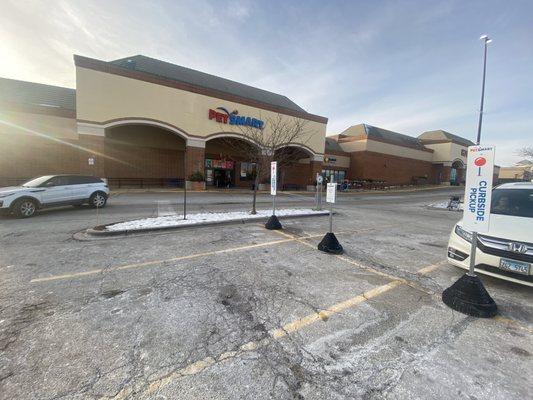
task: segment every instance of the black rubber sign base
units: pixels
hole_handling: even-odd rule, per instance
[[[494,317],[497,313],[497,305],[486,290],[479,277],[465,274],[456,282],[442,293],[442,299],[445,304],[451,308],[464,314],[480,318],[489,318]]]
[[[279,220],[276,215],[272,215],[266,223],[265,226],[266,229],[273,230],[278,230],[282,229],[282,226]]]
[[[343,247],[338,241],[336,237],[331,231],[326,234],[318,245],[318,249],[324,252],[334,254],[343,254]]]

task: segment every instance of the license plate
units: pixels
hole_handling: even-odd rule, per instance
[[[505,270],[522,274],[527,275],[529,275],[530,268],[530,264],[524,262],[513,260],[502,258],[500,261],[500,268]]]

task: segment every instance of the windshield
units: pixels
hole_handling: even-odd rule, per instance
[[[24,187],[37,187],[39,186],[51,178],[53,176],[41,176],[43,177],[39,177],[26,182],[21,185]]]
[[[533,218],[533,189],[498,189],[493,191],[492,196],[492,200],[491,213],[497,214]]]

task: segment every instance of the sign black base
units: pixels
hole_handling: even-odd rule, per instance
[[[265,225],[265,228],[271,230],[278,230],[282,229],[282,226],[279,220],[276,215],[272,215],[268,220]]]
[[[464,274],[460,279],[442,293],[442,299],[445,304],[451,308],[464,314],[480,318],[489,318],[494,317],[497,313],[497,305],[486,290],[479,277]]]
[[[326,234],[318,245],[319,250],[327,253],[338,254],[343,254],[343,247],[338,241],[336,237],[331,231]]]

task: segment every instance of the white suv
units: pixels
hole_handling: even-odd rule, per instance
[[[484,274],[533,287],[533,183],[523,182],[502,184],[492,191],[490,226],[487,234],[478,234],[475,271]],[[454,227],[451,233],[448,246],[447,259],[451,264],[469,270],[470,245],[473,234],[462,227],[462,221],[459,221]]]
[[[68,175],[51,175],[36,178],[25,183],[20,186],[0,188],[0,213],[5,214],[13,214],[18,217],[25,218],[33,216],[37,209],[65,205],[73,205],[77,206],[87,203],[93,207],[105,207],[109,193],[108,186],[99,178],[90,176]]]

